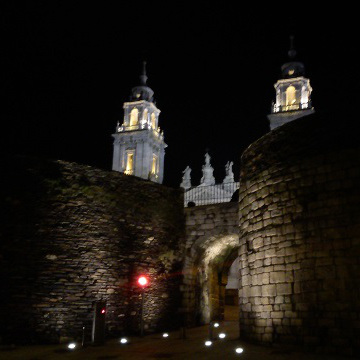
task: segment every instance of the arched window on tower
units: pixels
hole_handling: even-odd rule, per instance
[[[155,113],[152,113],[151,116],[151,125],[153,129],[156,129],[156,117]]]
[[[152,175],[157,177],[158,171],[159,170],[158,167],[158,157],[154,154],[153,153],[151,168],[151,173]]]
[[[130,116],[130,126],[136,126],[138,123],[138,110],[139,109],[135,108],[131,111]]]
[[[134,172],[134,151],[132,150],[126,152],[126,167],[124,173],[128,175],[132,175]]]
[[[286,90],[286,110],[296,110],[298,107],[298,105],[296,101],[296,90],[294,86],[292,85],[290,85]]]

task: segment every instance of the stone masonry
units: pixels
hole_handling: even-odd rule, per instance
[[[139,330],[140,293],[136,281],[137,275],[145,273],[150,277],[150,285],[145,292],[145,330],[149,332],[174,328],[178,326],[178,310],[180,306],[180,292],[182,256],[180,252],[180,245],[184,236],[183,198],[181,190],[170,189],[155,183],[115,172],[109,172],[82,165],[60,161],[48,161],[18,157],[1,160],[2,175],[0,181],[0,277],[2,292],[0,307],[0,335],[3,341],[34,342],[44,341],[57,342],[65,337],[81,338],[82,326],[86,326],[86,341],[90,340],[94,301],[102,300],[107,302],[106,334],[128,334]]]
[[[344,353],[349,355],[359,353],[360,345],[360,153],[358,133],[352,123],[346,121],[330,123],[318,116],[312,115],[283,126],[271,132],[251,145],[242,156],[242,168],[240,188],[240,291],[240,336],[264,343],[274,343],[278,342],[298,344],[320,352]]]
[[[188,325],[207,323],[211,320],[222,318],[224,310],[225,287],[229,268],[237,256],[239,240],[238,233],[238,202],[225,203],[185,208],[186,226],[186,240],[183,271],[184,283],[182,287],[183,301],[183,310],[187,315]]]

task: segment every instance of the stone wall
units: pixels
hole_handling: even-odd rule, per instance
[[[185,208],[186,226],[186,241],[183,273],[184,277],[184,283],[182,287],[183,299],[183,310],[188,315],[187,320],[189,325],[203,324],[215,319],[219,320],[223,317],[225,300],[225,290],[228,272],[232,263],[237,256],[239,244],[238,229],[238,202],[223,203]]]
[[[329,123],[324,119],[312,115],[283,126],[269,133],[250,146],[242,156],[242,168],[240,188],[240,299],[240,330],[241,336],[265,343],[281,342],[299,344],[321,352],[358,353],[360,349],[360,150],[358,133],[352,123],[345,120]]]
[[[137,275],[145,273],[150,277],[150,285],[145,294],[145,330],[153,331],[177,327],[182,263],[179,245],[182,241],[184,224],[182,192],[147,181],[115,172],[108,172],[86,166],[60,161],[46,161],[19,157],[1,160],[0,213],[0,278],[2,290],[0,324],[1,336],[4,342],[57,341],[62,337],[80,337],[83,324],[89,341],[95,301],[103,300],[107,302],[106,330],[109,335],[136,332],[139,328],[140,293],[136,283]]]

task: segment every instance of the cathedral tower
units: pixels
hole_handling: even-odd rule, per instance
[[[291,45],[288,53],[290,60],[281,67],[282,77],[275,83],[276,98],[275,103],[272,104],[271,112],[268,116],[271,130],[296,119],[310,114],[314,112],[311,102],[311,94],[312,90],[309,79],[304,77],[305,71],[303,63],[296,61],[295,62],[296,52],[293,45],[293,38],[291,35]]]
[[[160,111],[153,102],[154,91],[147,86],[146,63],[143,61],[143,68],[140,77],[140,85],[133,87],[131,93],[130,101],[124,103],[124,118],[122,126],[118,123],[116,129],[116,133],[112,135],[114,138],[114,143],[113,162],[112,169],[116,171],[150,180],[162,184],[163,178],[165,149],[167,146],[164,141],[164,136],[158,125],[158,120]]]

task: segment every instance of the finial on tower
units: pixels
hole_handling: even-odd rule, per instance
[[[146,61],[143,61],[142,66],[143,64],[142,68],[142,72],[140,76],[141,85],[146,85],[146,83],[148,78],[146,74]]]
[[[288,55],[290,59],[294,59],[295,58],[297,53],[294,47],[294,37],[292,34],[290,37],[290,50],[288,51]]]

